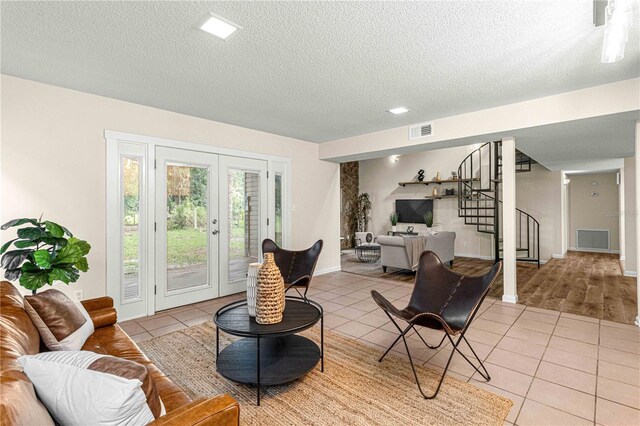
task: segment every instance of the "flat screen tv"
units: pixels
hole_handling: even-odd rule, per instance
[[[395,206],[398,217],[398,222],[405,223],[424,223],[424,215],[428,212],[433,212],[433,200],[419,199],[407,199],[403,200],[395,200]]]

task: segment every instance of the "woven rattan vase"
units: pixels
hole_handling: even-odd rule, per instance
[[[256,298],[256,310],[255,319],[258,324],[272,324],[279,323],[282,319],[285,303],[285,292],[284,281],[279,269],[275,263],[273,253],[264,253],[264,262],[258,272]]]

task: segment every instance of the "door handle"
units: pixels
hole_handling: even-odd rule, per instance
[[[213,219],[212,222],[212,224],[215,224],[213,225],[217,224],[217,219]]]
[[[215,235],[217,235],[219,232],[219,230],[215,229],[213,231],[212,229],[212,234]]]

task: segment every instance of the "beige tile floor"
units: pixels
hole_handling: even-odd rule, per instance
[[[519,305],[508,304],[487,298],[467,335],[477,353],[483,360],[493,380],[486,384],[460,356],[454,356],[448,374],[511,399],[514,404],[505,424],[530,425],[640,425],[640,329],[634,326]],[[397,331],[370,297],[370,290],[375,289],[399,307],[405,307],[413,285],[339,272],[315,277],[308,296],[321,303],[325,311],[325,327],[383,351],[395,339]],[[125,322],[120,325],[138,342],[210,320],[217,308],[245,296],[239,295],[199,303],[162,312],[150,317]],[[413,335],[407,340],[415,360],[436,369],[443,369],[451,349],[449,343],[438,350],[429,350]],[[437,344],[440,334],[422,328],[421,335]],[[393,350],[394,354],[406,357],[404,346],[400,343]],[[419,396],[416,388],[406,390]]]

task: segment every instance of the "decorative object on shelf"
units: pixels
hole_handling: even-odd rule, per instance
[[[397,229],[398,216],[397,212],[392,212],[389,217],[392,227],[392,231],[395,232]]]
[[[451,188],[447,189],[445,189],[445,194],[443,195],[451,196],[456,195],[455,189]]]
[[[52,286],[57,280],[69,284],[78,280],[81,272],[87,272],[89,268],[86,256],[92,247],[85,241],[75,238],[67,228],[50,221],[43,221],[39,219],[27,218],[14,219],[4,224],[0,229],[4,230],[24,225],[30,225],[17,230],[17,237],[3,244],[0,250],[2,257],[0,267],[5,269],[5,278],[10,281],[19,280],[20,285],[36,294],[37,290],[47,284]],[[16,249],[7,251],[12,243]]]
[[[247,279],[247,304],[249,315],[254,318],[256,314],[256,307],[257,285],[258,271],[262,264],[260,263],[250,263],[248,268]]]
[[[436,174],[435,180],[438,181],[442,180],[440,178],[440,174],[439,170]]]
[[[432,192],[432,196],[434,197],[438,197],[438,188],[435,186],[434,185]]]
[[[264,253],[264,262],[258,270],[257,282],[256,301],[255,319],[258,324],[275,324],[281,322],[285,305],[285,293],[284,280],[278,267],[275,262],[273,253]]]
[[[422,182],[424,179],[425,170],[421,169],[418,172],[418,177],[417,175],[418,181]]]
[[[408,226],[407,229],[407,233],[413,233],[414,229],[414,227],[412,226]]]
[[[457,177],[457,173],[456,171],[452,171],[451,174],[451,180],[457,180],[458,176]]]

